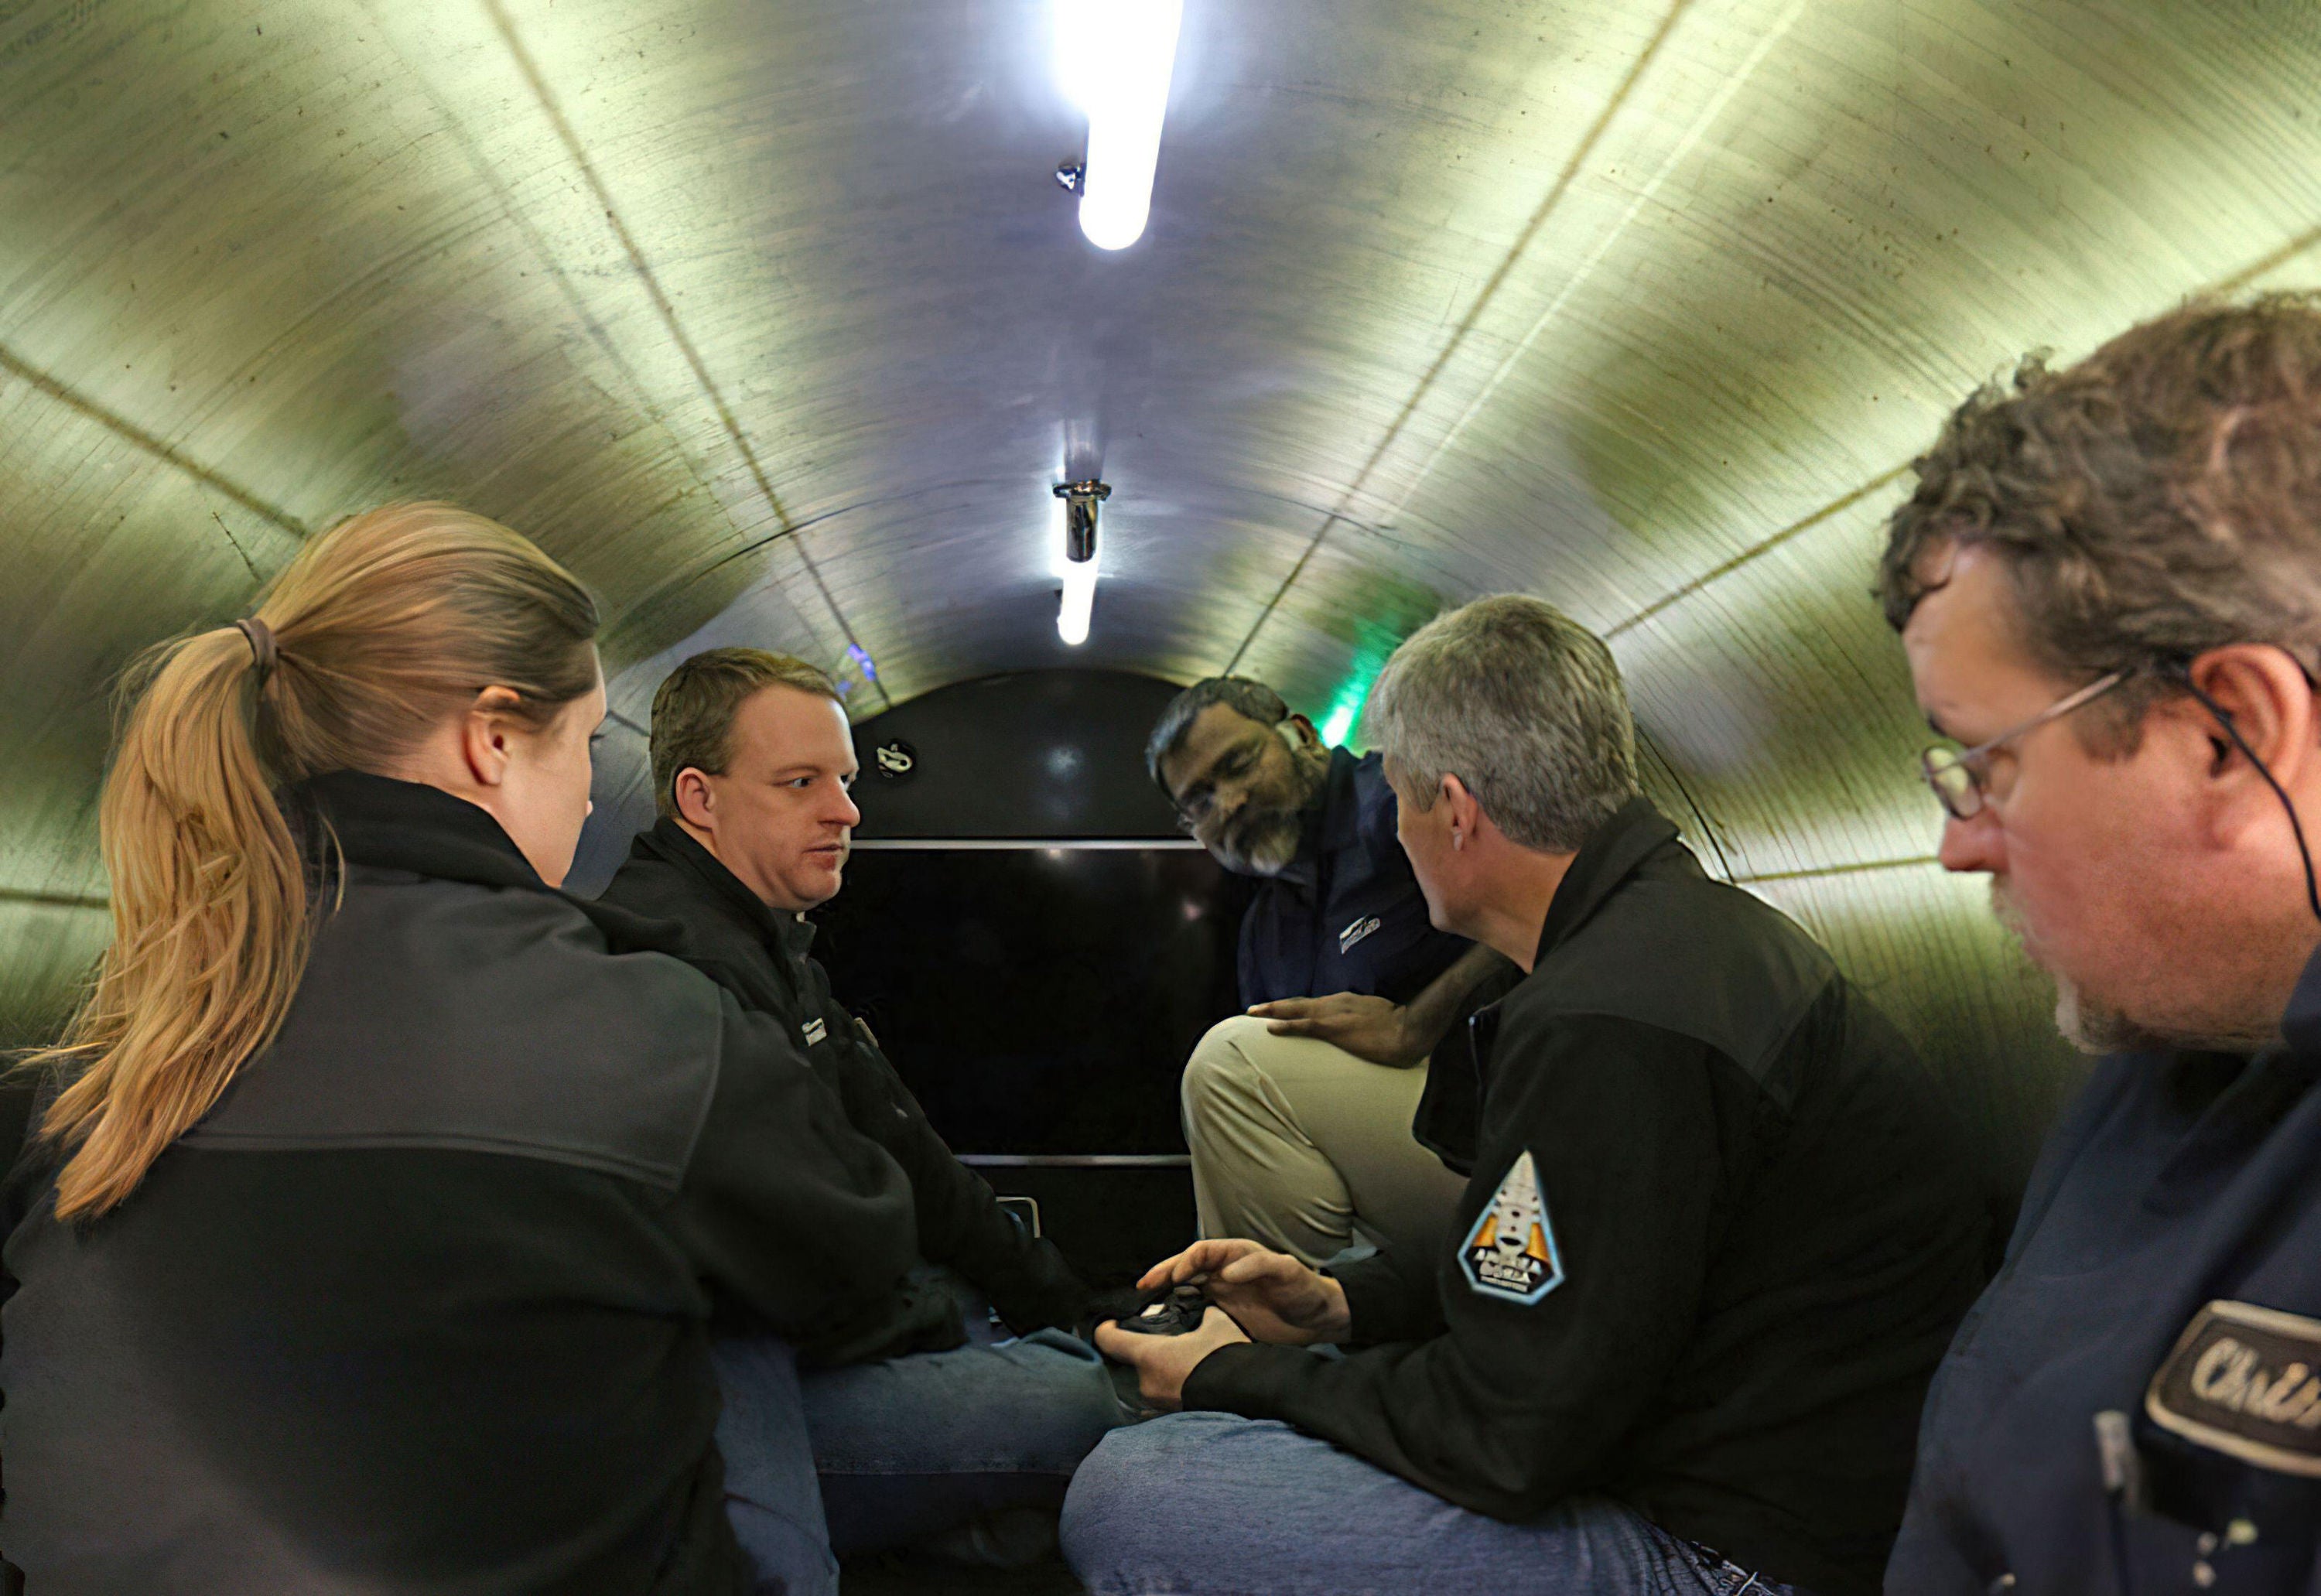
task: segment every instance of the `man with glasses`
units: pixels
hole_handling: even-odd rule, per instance
[[[1315,1265],[1361,1238],[1426,1245],[1440,1233],[1462,1187],[1464,1129],[1423,1146],[1411,1129],[1424,1095],[1429,1124],[1471,1128],[1474,1089],[1463,1058],[1430,1071],[1429,1054],[1494,979],[1511,980],[1511,967],[1489,950],[1432,928],[1424,898],[1395,836],[1395,806],[1378,759],[1324,746],[1312,724],[1261,682],[1227,676],[1197,682],[1175,698],[1155,725],[1147,748],[1148,769],[1193,834],[1225,869],[1261,880],[1242,926],[1238,966],[1245,1015],[1222,1021],[1195,1048],[1183,1080],[1184,1114],[1203,1235],[1250,1237]]]
[[[1907,1592],[2313,1591],[2321,1497],[2321,912],[2307,840],[2321,812],[2321,703],[2309,673],[2321,652],[2321,301],[2302,296],[2189,306],[2130,331],[2069,369],[2026,362],[2010,388],[1978,392],[1951,417],[1891,524],[1880,582],[1925,715],[1944,741],[1923,755],[1922,771],[1947,811],[1941,862],[1992,878],[1994,908],[2056,983],[2061,1029],[2102,1060],[2044,1148],[2004,1264],[1935,1377],[1911,1499],[1887,1588]]]

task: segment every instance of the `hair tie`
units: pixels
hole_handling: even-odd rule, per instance
[[[272,631],[264,622],[253,616],[238,619],[232,625],[242,633],[251,650],[259,686],[262,688],[274,670],[278,661],[278,652]]]

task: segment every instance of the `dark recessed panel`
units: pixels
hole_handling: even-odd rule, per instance
[[[1164,837],[1175,834],[1175,816],[1145,771],[1142,749],[1152,726],[1179,688],[1157,678],[1120,671],[1063,669],[1020,672],[963,682],[923,696],[855,725],[856,752],[863,772],[856,794],[864,815],[857,834],[865,838],[1001,838]]]
[[[1186,1055],[1207,1027],[1237,1008],[1233,953],[1247,887],[1198,851],[1181,849],[1036,849],[860,851],[849,864],[845,891],[816,917],[823,928],[817,948],[842,1000],[865,1017],[952,1148],[961,1154],[1183,1154],[1177,1086]]]

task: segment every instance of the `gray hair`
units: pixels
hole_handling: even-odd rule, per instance
[[[1428,623],[1395,651],[1371,690],[1366,714],[1370,743],[1390,756],[1429,806],[1443,775],[1456,774],[1502,832],[1523,846],[1554,853],[1575,853],[1595,831],[1637,794],[1634,724],[1617,667],[1605,642],[1548,604],[1513,593],[1479,599]]]
[[[1225,676],[1202,679],[1181,690],[1167,706],[1147,741],[1146,758],[1149,776],[1167,793],[1168,788],[1160,771],[1161,762],[1179,750],[1197,717],[1212,706],[1224,705],[1244,717],[1270,727],[1288,719],[1291,713],[1285,700],[1272,689],[1251,679]]]

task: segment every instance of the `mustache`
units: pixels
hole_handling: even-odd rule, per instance
[[[1224,840],[1239,851],[1261,846],[1286,834],[1293,838],[1302,830],[1300,816],[1294,810],[1270,808],[1253,812],[1244,811],[1228,829]]]
[[[2028,953],[2034,942],[2023,913],[2008,894],[2004,880],[1995,878],[1989,882],[1989,909],[2004,931]]]
[[[1998,929],[2003,931],[2034,965],[2038,962],[2038,938],[2031,931],[2031,923],[2022,911],[2022,906],[2007,895],[2007,883],[1991,876],[1991,917],[1998,921]]]

